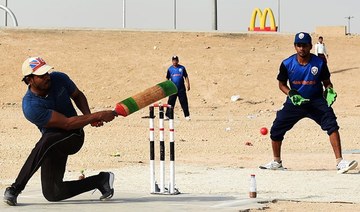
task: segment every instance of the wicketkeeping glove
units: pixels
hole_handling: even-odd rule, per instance
[[[297,90],[292,89],[292,90],[289,91],[289,97],[292,102],[294,105],[298,105],[298,106],[311,100],[307,99],[306,99],[301,96]]]
[[[324,95],[324,96],[327,102],[328,106],[328,107],[332,106],[332,105],[336,100],[337,94],[332,87],[329,87],[325,90]]]

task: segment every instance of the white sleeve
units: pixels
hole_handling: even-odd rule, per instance
[[[318,44],[315,44],[315,55],[318,56],[318,50],[317,47],[318,49]]]

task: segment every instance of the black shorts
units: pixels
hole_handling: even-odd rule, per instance
[[[270,131],[270,138],[274,141],[282,141],[286,132],[292,128],[297,122],[303,118],[309,118],[313,120],[320,125],[322,130],[327,131],[328,135],[339,129],[336,119],[337,119],[333,110],[331,107],[328,107],[326,100],[322,98],[311,100],[311,101],[300,106],[296,106],[289,102],[284,103],[283,108],[277,112],[276,118]]]

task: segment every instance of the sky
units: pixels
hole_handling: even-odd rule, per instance
[[[133,29],[170,30],[210,31],[214,30],[214,0],[30,0],[7,0],[7,6],[16,16],[19,27],[44,28],[91,28],[120,29],[124,28]],[[314,32],[317,26],[348,26],[349,21],[346,17],[351,17],[350,22],[350,33],[360,34],[360,0],[249,0],[217,0],[217,30],[227,32],[246,32],[249,26],[252,13],[255,7],[260,9],[271,8],[280,32],[287,33],[295,33],[301,31]],[[0,9],[0,27],[5,27],[5,12]],[[13,26],[12,19],[8,16],[7,26]],[[5,5],[6,0],[0,0],[0,5]],[[268,17],[266,26],[270,26],[270,22]],[[123,1],[125,1],[125,17],[124,12]],[[260,22],[257,20],[257,27]]]

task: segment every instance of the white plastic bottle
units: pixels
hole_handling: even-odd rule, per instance
[[[257,192],[256,183],[255,174],[251,174],[250,182],[250,186],[249,197],[252,198],[256,198],[257,196]]]

